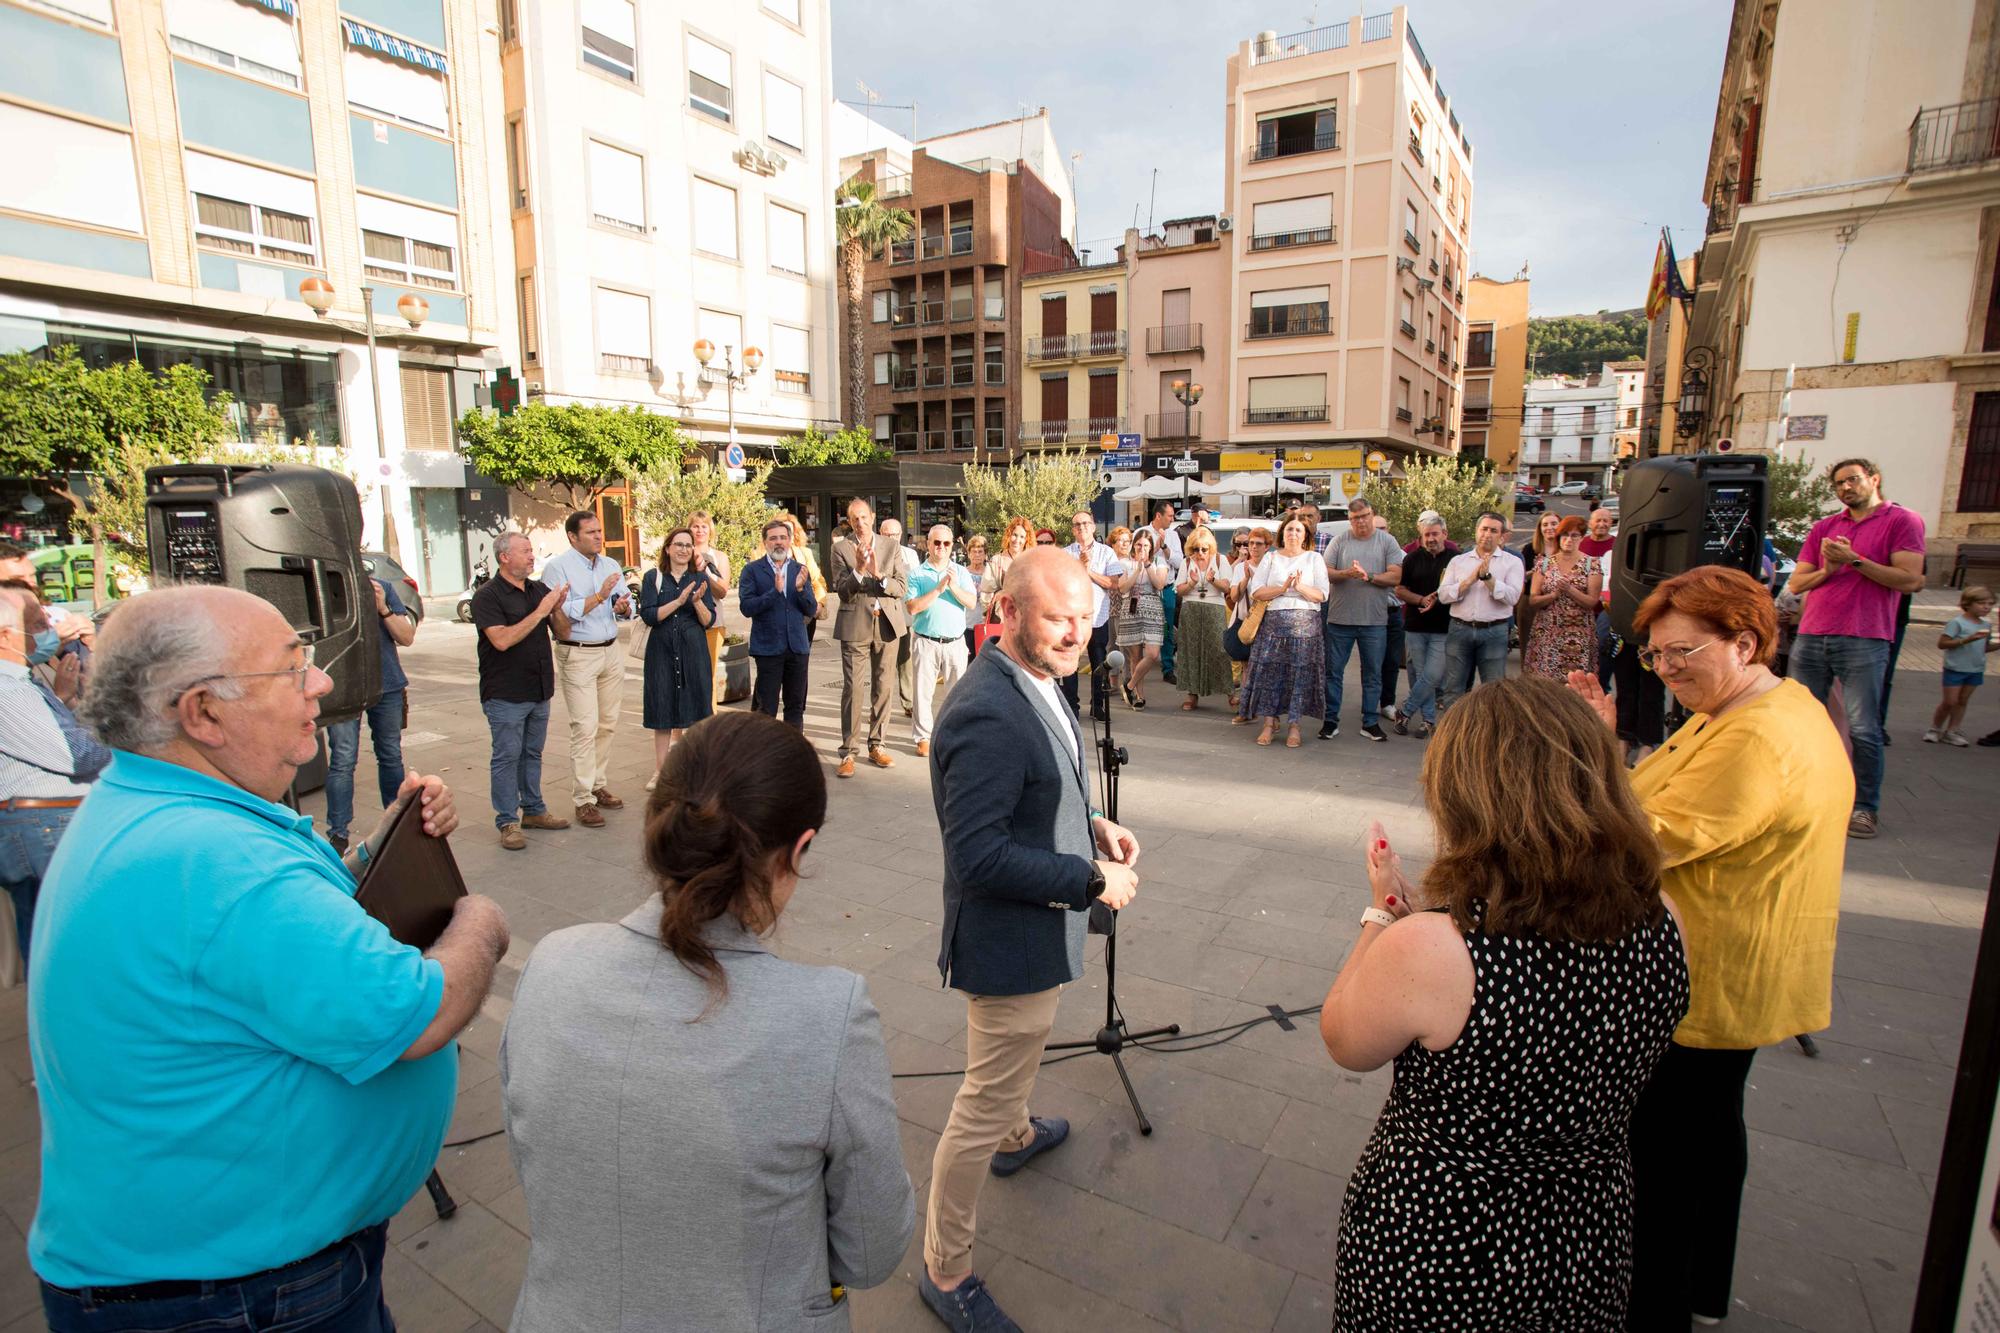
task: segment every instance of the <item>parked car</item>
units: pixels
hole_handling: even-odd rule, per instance
[[[394,588],[415,622],[419,626],[423,623],[424,611],[422,597],[416,581],[394,560],[385,553],[377,551],[363,551],[363,558],[368,563],[370,575]]]
[[[1585,480],[1573,480],[1560,483],[1551,488],[1549,494],[1559,496],[1568,496],[1587,497],[1593,488],[1592,484]]]
[[[1540,494],[1528,487],[1516,487],[1514,495],[1516,513],[1540,513],[1546,508],[1546,503]]]

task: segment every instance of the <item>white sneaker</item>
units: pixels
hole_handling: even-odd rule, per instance
[[[1942,738],[1942,732],[1937,728],[1930,728],[1925,731],[1922,738],[1923,743],[1938,743]]]
[[[1971,744],[1966,737],[1956,730],[1944,732],[1942,738],[1943,742],[1949,745],[1957,747],[1966,747]]]

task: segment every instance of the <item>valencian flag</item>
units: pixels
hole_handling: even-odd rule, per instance
[[[1663,229],[1649,286],[1645,309],[1648,320],[1654,319],[1670,299],[1686,301],[1691,297],[1679,273],[1669,230]]]

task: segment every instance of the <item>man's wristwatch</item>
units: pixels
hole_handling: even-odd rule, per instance
[[[1104,893],[1107,883],[1102,867],[1093,859],[1089,864],[1088,892],[1087,896],[1089,900],[1094,901]]]
[[[1480,581],[1491,581],[1491,576],[1490,571],[1488,572],[1483,572],[1477,575],[1477,579]]]

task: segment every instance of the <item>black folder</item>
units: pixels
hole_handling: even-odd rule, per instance
[[[397,941],[428,950],[449,924],[457,901],[469,892],[446,839],[424,833],[420,795],[409,801],[397,816],[379,852],[370,859],[359,882],[355,900],[372,916],[384,923]]]

